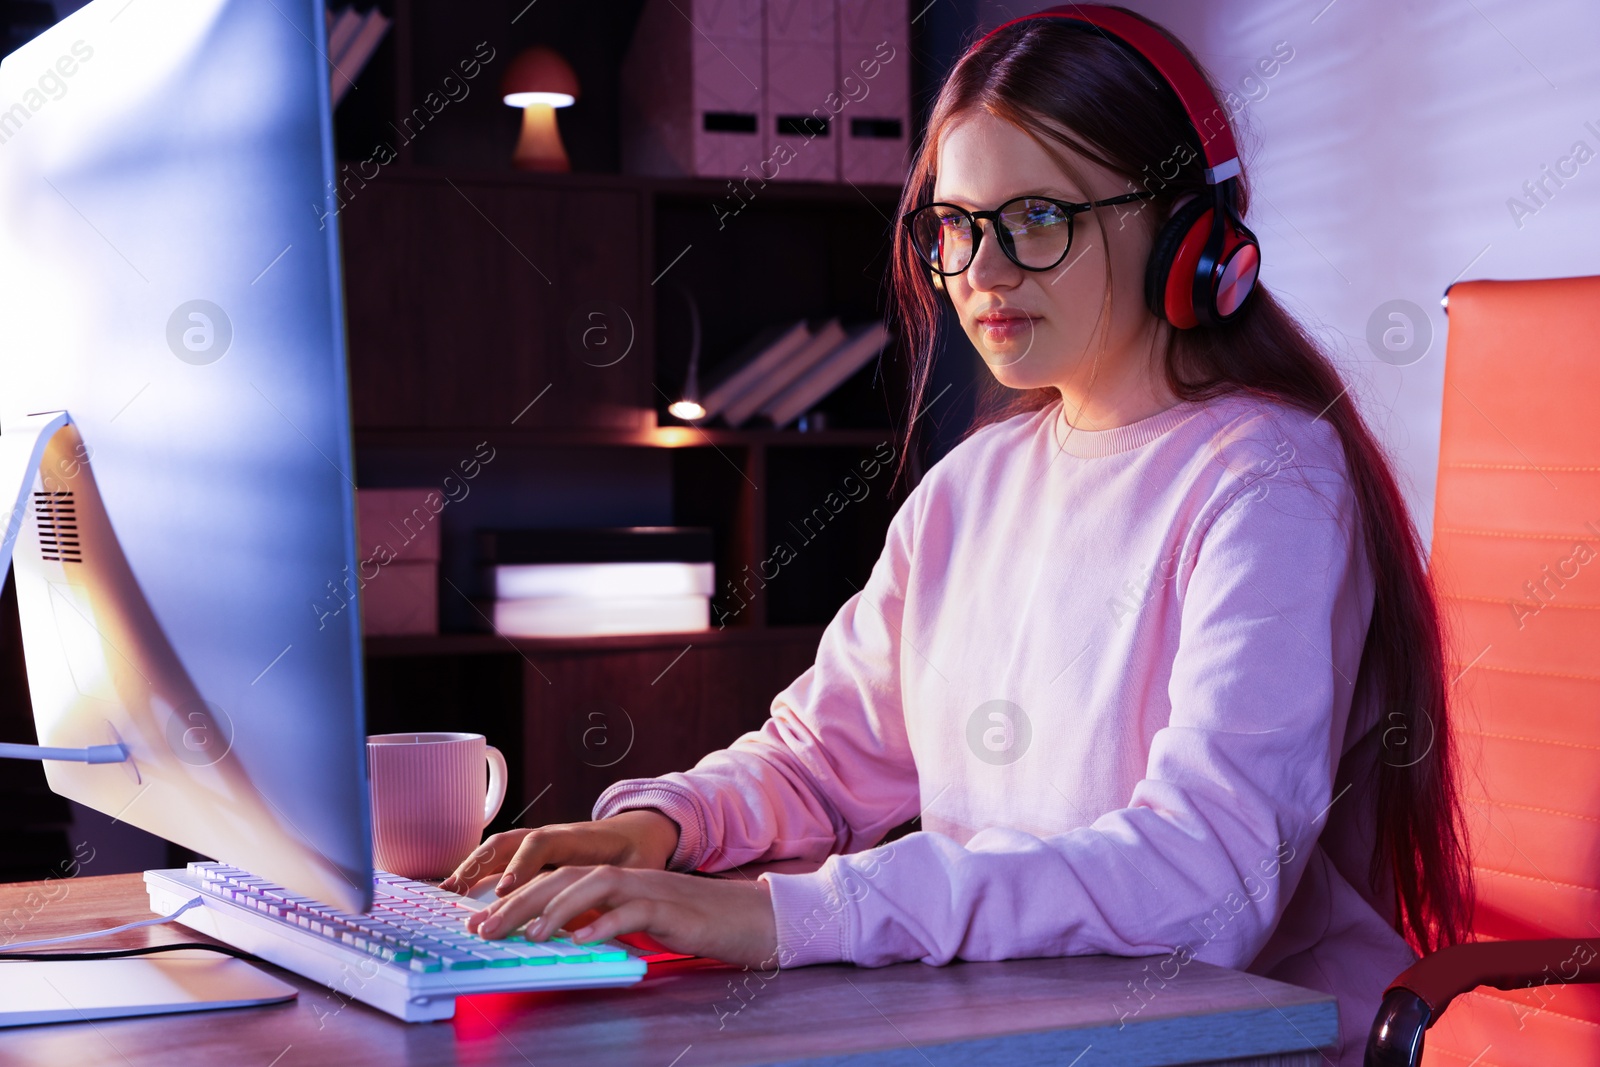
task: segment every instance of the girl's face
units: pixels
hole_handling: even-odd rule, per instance
[[[1151,377],[1160,378],[1151,347],[1158,329],[1170,329],[1147,310],[1143,301],[1144,271],[1155,227],[1146,200],[1079,213],[1075,218],[1071,247],[1061,264],[1046,272],[1025,271],[1006,257],[988,219],[978,222],[983,234],[973,261],[965,272],[943,281],[969,339],[1001,384],[1018,389],[1057,387],[1081,409],[1088,390],[1091,365],[1099,355],[1093,394],[1117,409],[1119,395],[1148,388]],[[1083,174],[1090,187],[1080,188],[1031,136],[1004,120],[978,109],[948,126],[940,143],[933,199],[973,210],[993,210],[1006,201],[1028,193],[1085,203],[1130,192],[1128,181],[1063,146],[1056,146]],[[1105,311],[1108,257],[1112,300]],[[1005,324],[994,319],[1005,315],[1026,317]]]

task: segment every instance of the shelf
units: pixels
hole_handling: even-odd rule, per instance
[[[396,636],[369,636],[364,638],[364,650],[368,657],[400,657],[518,653],[636,650],[657,648],[678,649],[686,645],[729,646],[819,641],[825,627],[818,625],[801,626],[735,626],[720,630],[694,631],[674,633],[552,638],[510,638],[491,633],[460,633]]]
[[[381,731],[469,730],[497,738],[513,768],[507,811],[545,822],[588,819],[594,797],[612,781],[677,771],[765,722],[774,696],[812,665],[826,624],[869,575],[906,485],[900,468],[907,398],[899,381],[907,357],[893,345],[819,402],[827,430],[703,428],[672,419],[663,408],[686,379],[692,333],[687,290],[701,313],[699,380],[714,381],[730,358],[771,325],[838,316],[846,326],[883,317],[901,184],[621,174],[618,74],[641,3],[536,5],[511,23],[434,0],[377,0],[396,20],[366,76],[339,110],[340,229],[355,445],[364,486],[432,485],[486,441],[502,456],[441,518],[441,586],[477,589],[476,530],[551,525],[687,525],[712,529],[718,630],[590,637],[512,639],[474,629],[483,619],[453,592],[441,606],[444,634],[369,637],[363,642],[369,721]],[[509,165],[520,117],[500,102],[490,68],[426,120],[414,108],[485,41],[501,64],[535,41],[557,46],[579,74],[585,97],[560,119],[574,173],[519,172]],[[593,749],[596,718],[619,728],[620,763]],[[780,540],[804,545],[801,557],[774,579],[767,560]],[[396,145],[398,157],[376,169],[367,161],[379,142]]]
[[[627,190],[669,199],[718,201],[729,196],[728,182],[739,185],[740,179],[725,177],[663,177],[602,172],[528,172],[506,169],[406,165],[397,162],[385,166],[374,182],[390,179],[401,181],[468,182],[474,185],[497,185],[574,190]],[[864,200],[879,206],[897,204],[903,188],[897,185],[873,183],[861,184],[807,181],[786,181],[774,179],[761,186],[753,186],[750,194],[753,198],[826,203]]]
[[[847,428],[803,432],[796,430],[701,428],[684,425],[633,430],[594,428],[509,428],[487,427],[455,428],[356,428],[353,439],[357,447],[413,447],[470,445],[486,440],[495,445],[538,447],[612,447],[683,448],[737,446],[793,447],[864,446],[898,440],[901,432],[892,428],[871,429]]]

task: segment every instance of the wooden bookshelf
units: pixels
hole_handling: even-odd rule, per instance
[[[882,317],[899,187],[770,180],[732,218],[727,180],[618,174],[615,78],[641,4],[530,6],[519,19],[430,0],[379,0],[396,23],[337,116],[342,175],[355,174],[340,212],[358,478],[382,470],[386,484],[432,484],[441,462],[488,442],[500,476],[562,464],[622,473],[647,470],[660,488],[659,521],[712,528],[722,629],[687,634],[511,640],[486,631],[480,611],[461,607],[472,577],[463,556],[472,530],[445,526],[446,573],[459,632],[366,640],[369,730],[468,729],[485,732],[512,760],[512,791],[498,825],[586,818],[595,795],[614,779],[682,770],[766,719],[773,697],[811,664],[824,625],[871,572],[890,520],[920,469],[914,456],[897,482],[906,369],[898,341],[820,404],[830,428],[816,431],[683,425],[664,412],[686,378],[689,326],[685,289],[696,297],[702,322],[701,382],[715,379],[721,361],[768,325],[836,315],[847,325]],[[513,54],[534,41],[554,46],[575,66],[584,94],[559,117],[574,173],[530,175],[510,168],[517,114],[499,102],[495,83]],[[464,100],[449,105],[377,172],[353,166],[479,41],[495,51]],[[887,446],[894,458],[870,480],[870,493],[834,514],[820,504]],[[752,581],[781,543],[804,546],[770,581]],[[581,332],[600,311],[612,349],[596,350]]]
[[[468,448],[489,432],[497,442],[538,447],[588,447],[627,448],[794,447],[863,446],[898,440],[899,433],[891,428],[869,429],[863,428],[808,431],[772,429],[730,429],[716,426],[668,425],[633,429],[583,428],[518,429],[513,427],[417,428],[390,427],[355,430],[355,442],[358,448],[424,444]]]
[[[458,633],[423,635],[369,636],[364,640],[366,655],[373,658],[443,655],[470,655],[503,654],[536,655],[577,651],[593,652],[667,649],[675,652],[691,646],[734,647],[764,644],[805,643],[815,645],[824,628],[819,626],[762,626],[661,633],[549,638],[515,638],[493,633]]]

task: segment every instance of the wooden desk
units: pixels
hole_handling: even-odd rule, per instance
[[[1329,1062],[1317,1051],[1336,1040],[1336,1004],[1331,996],[1192,961],[1164,986],[1151,979],[1152,998],[1119,1028],[1119,1016],[1136,1004],[1129,989],[1156,960],[1097,956],[931,965],[914,962],[879,968],[824,964],[762,975],[702,959],[655,963],[644,980],[632,988],[462,997],[453,1021],[410,1025],[270,966],[302,991],[295,1002],[261,1007],[0,1030],[0,1063],[60,1066],[79,1064],[295,1067],[354,1064],[679,1067],[789,1063],[923,1067],[1049,1063],[1067,1067],[1091,1049],[1083,1067],[1168,1064],[1305,1067]],[[17,941],[81,932],[151,917],[140,875],[130,874],[0,885],[0,926]],[[172,923],[83,944],[84,949],[199,939],[201,935]]]

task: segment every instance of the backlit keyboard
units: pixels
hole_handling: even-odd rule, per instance
[[[185,912],[177,921],[324,984],[339,997],[359,1000],[411,1022],[447,1018],[454,1014],[454,996],[472,993],[625,985],[638,981],[646,973],[641,951],[618,942],[577,943],[562,935],[533,943],[519,936],[489,941],[466,932],[464,917],[485,904],[427,883],[376,871],[372,912],[362,915],[344,913],[237,868],[203,861],[182,870],[144,872],[153,911],[168,914],[198,894],[206,906]]]

